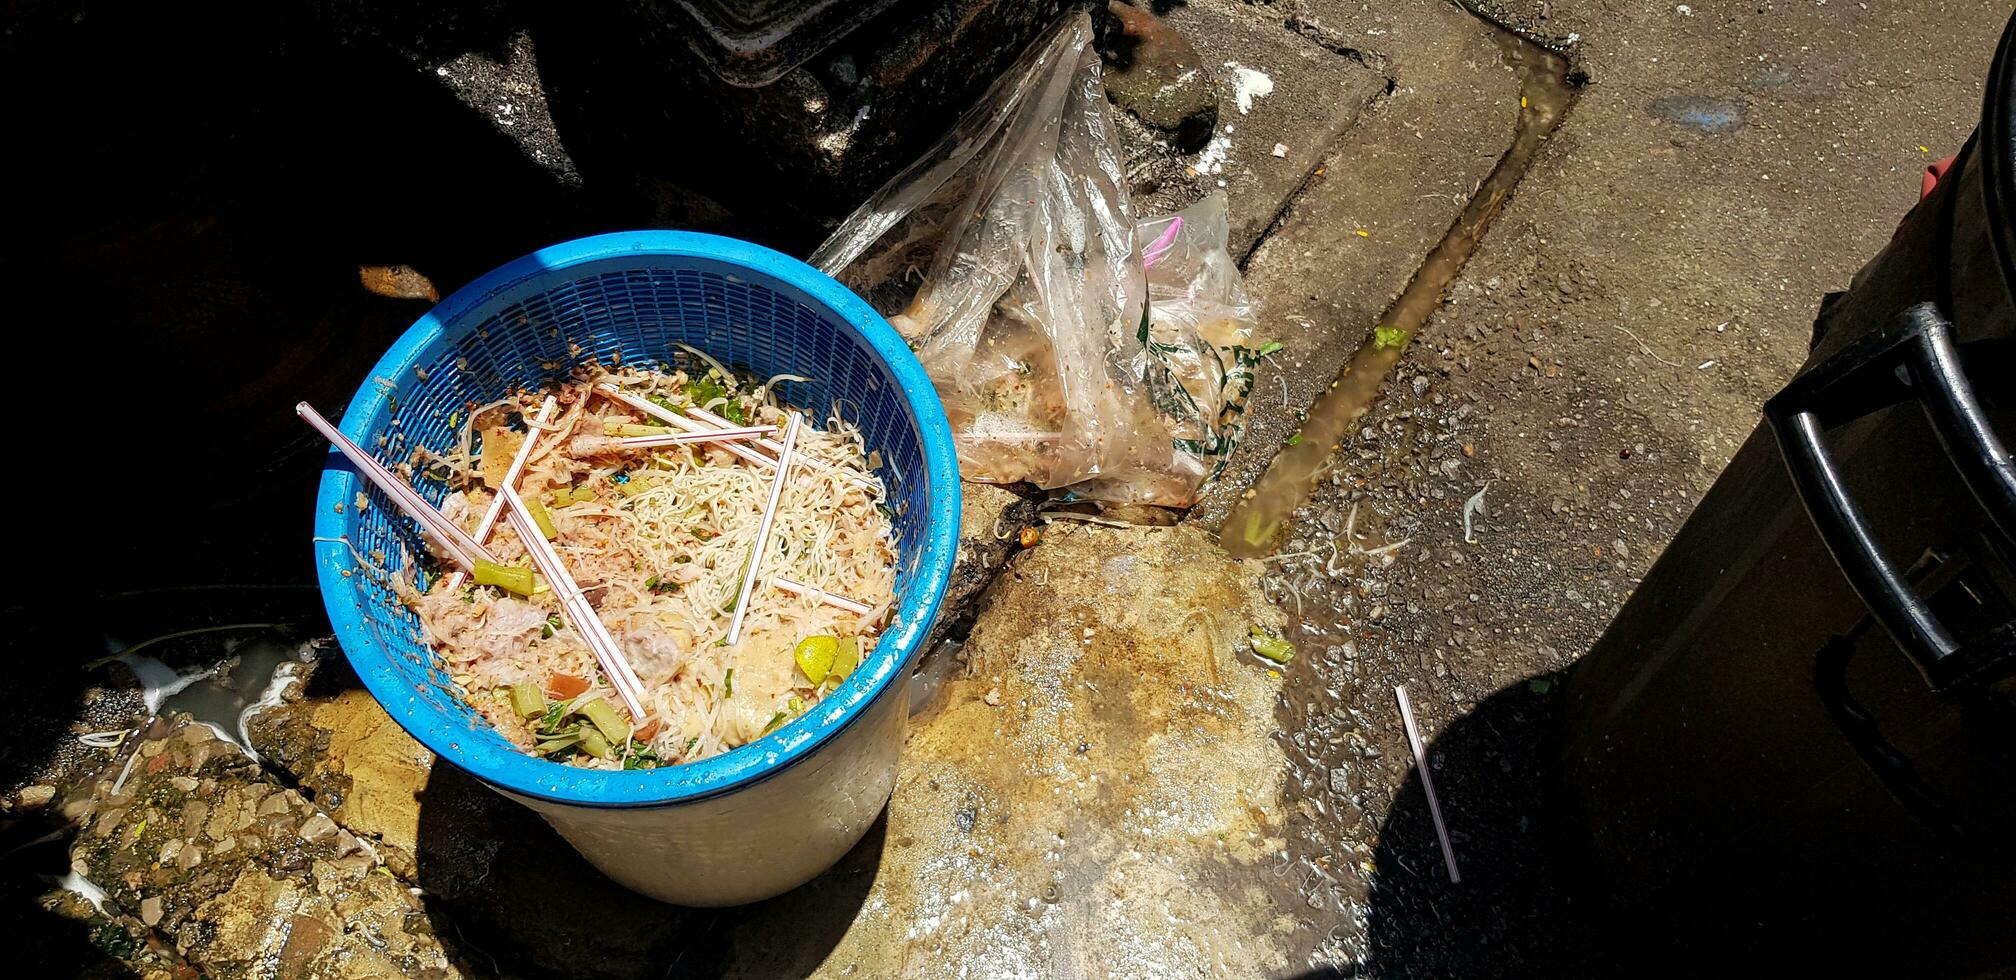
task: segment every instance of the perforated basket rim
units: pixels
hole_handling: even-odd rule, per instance
[[[806,758],[851,725],[910,668],[934,622],[955,562],[960,521],[960,489],[952,433],[935,388],[905,342],[872,307],[841,284],[797,259],[755,244],[703,233],[649,230],[598,235],[549,246],[506,264],[467,284],[413,323],[365,377],[343,416],[339,429],[362,446],[390,417],[389,393],[371,379],[404,377],[433,358],[432,352],[477,328],[475,312],[497,298],[574,267],[637,255],[685,257],[729,264],[795,288],[859,338],[893,375],[921,434],[926,511],[922,534],[904,547],[919,549],[917,566],[899,602],[895,624],[860,668],[812,709],[765,738],[733,751],[689,764],[649,770],[591,770],[537,759],[493,737],[479,738],[468,724],[429,706],[410,688],[372,634],[358,590],[361,579],[349,546],[340,541],[351,518],[337,509],[367,485],[333,451],[322,475],[314,525],[317,572],[325,607],[337,638],[368,691],[402,728],[439,757],[494,786],[522,796],[583,807],[638,807],[689,803],[739,789],[783,770]]]

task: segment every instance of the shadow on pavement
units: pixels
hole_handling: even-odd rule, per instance
[[[1450,883],[1417,770],[1409,773],[1379,833],[1369,915],[1369,967],[1354,973],[1316,972],[1309,977],[1374,976],[1384,978],[1591,977],[1620,975],[1618,965],[1601,943],[1597,910],[1569,887],[1577,872],[1563,856],[1573,853],[1554,792],[1560,677],[1542,676],[1498,691],[1447,727],[1428,747],[1438,797],[1453,840],[1462,882]]]

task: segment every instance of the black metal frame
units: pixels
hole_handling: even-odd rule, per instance
[[[1983,682],[2016,668],[2016,623],[1965,639],[1954,636],[1884,556],[1860,506],[1853,500],[1824,438],[1827,430],[1907,400],[1919,403],[1947,456],[1953,461],[1967,487],[2004,537],[2016,541],[2016,464],[1991,427],[1967,377],[1951,325],[1933,304],[1923,303],[1903,311],[1889,326],[1854,342],[1793,381],[1764,406],[1794,484],[1816,528],[1849,583],[1877,621],[1939,692]]]

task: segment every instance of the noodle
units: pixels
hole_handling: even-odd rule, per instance
[[[593,393],[595,384],[610,382],[676,411],[703,405],[737,423],[783,425],[786,410],[768,403],[768,388],[746,393],[731,375],[581,368],[552,390],[564,409],[552,432],[527,427],[522,437],[539,439],[516,489],[550,514],[553,546],[642,682],[649,721],[603,758],[553,732],[586,729],[576,710],[591,698],[622,704],[552,591],[535,585],[528,596],[481,584],[450,593],[438,575],[424,593],[407,584],[401,594],[420,616],[444,671],[464,686],[466,699],[508,739],[556,760],[607,769],[681,763],[718,754],[760,738],[837,687],[837,676],[815,684],[793,653],[809,637],[854,653],[841,670],[866,657],[894,599],[895,541],[859,431],[835,415],[823,427],[806,418],[794,451],[832,467],[796,466],[783,490],[739,645],[731,651],[724,642],[774,474],[709,443],[636,450],[615,443],[616,427],[662,424],[619,402]],[[496,493],[466,441],[444,454],[416,455],[416,462],[452,474],[443,512],[470,529]],[[770,586],[773,577],[785,577],[875,608],[866,617]],[[525,546],[508,527],[492,534],[487,545],[505,567],[527,564]],[[525,392],[507,401],[520,428],[545,392]],[[476,431],[484,446],[515,447],[519,438],[502,425]],[[520,685],[535,685],[544,716],[534,716],[512,693]]]

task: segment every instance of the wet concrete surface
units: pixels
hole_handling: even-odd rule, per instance
[[[249,732],[263,767],[202,729],[149,721],[131,677],[112,667],[30,686],[31,737],[10,746],[0,807],[7,925],[44,936],[27,961],[42,974],[177,976],[1095,976],[1608,976],[1640,969],[1604,947],[1603,916],[1581,888],[1547,790],[1559,676],[1598,634],[1803,353],[1813,306],[1881,245],[1916,194],[1916,170],[1965,138],[2001,13],[1982,6],[1946,4],[1915,19],[1849,6],[1766,5],[1719,12],[1564,3],[1490,9],[1513,24],[1561,39],[1592,81],[1295,516],[1278,554],[1260,563],[1230,560],[1208,535],[1400,289],[1510,141],[1519,85],[1488,25],[1449,5],[1197,0],[1170,13],[1208,56],[1266,70],[1275,89],[1221,92],[1220,125],[1234,125],[1229,185],[1258,242],[1245,267],[1283,351],[1260,380],[1246,454],[1183,527],[1125,530],[1051,522],[1032,548],[1013,534],[1036,518],[1028,501],[993,487],[969,490],[953,638],[927,667],[943,681],[914,720],[895,796],[881,825],[833,870],[799,891],[743,910],[685,911],[630,896],[597,875],[533,815],[429,759],[332,663],[322,662]],[[1448,883],[1392,697],[1401,682],[1413,693],[1464,881]],[[1201,193],[1210,174],[1134,129],[1128,157],[1159,194]],[[147,599],[201,624],[244,621],[233,607],[180,593]],[[1252,626],[1283,630],[1299,653],[1279,670],[1240,647]],[[96,637],[50,643],[77,664],[107,652]],[[102,908],[58,883],[73,872],[103,891]],[[214,646],[161,649],[179,667],[217,654]],[[1346,78],[1346,97],[1324,109],[1321,78]],[[485,56],[509,70],[516,56],[507,35]],[[137,731],[102,749],[77,736]]]

